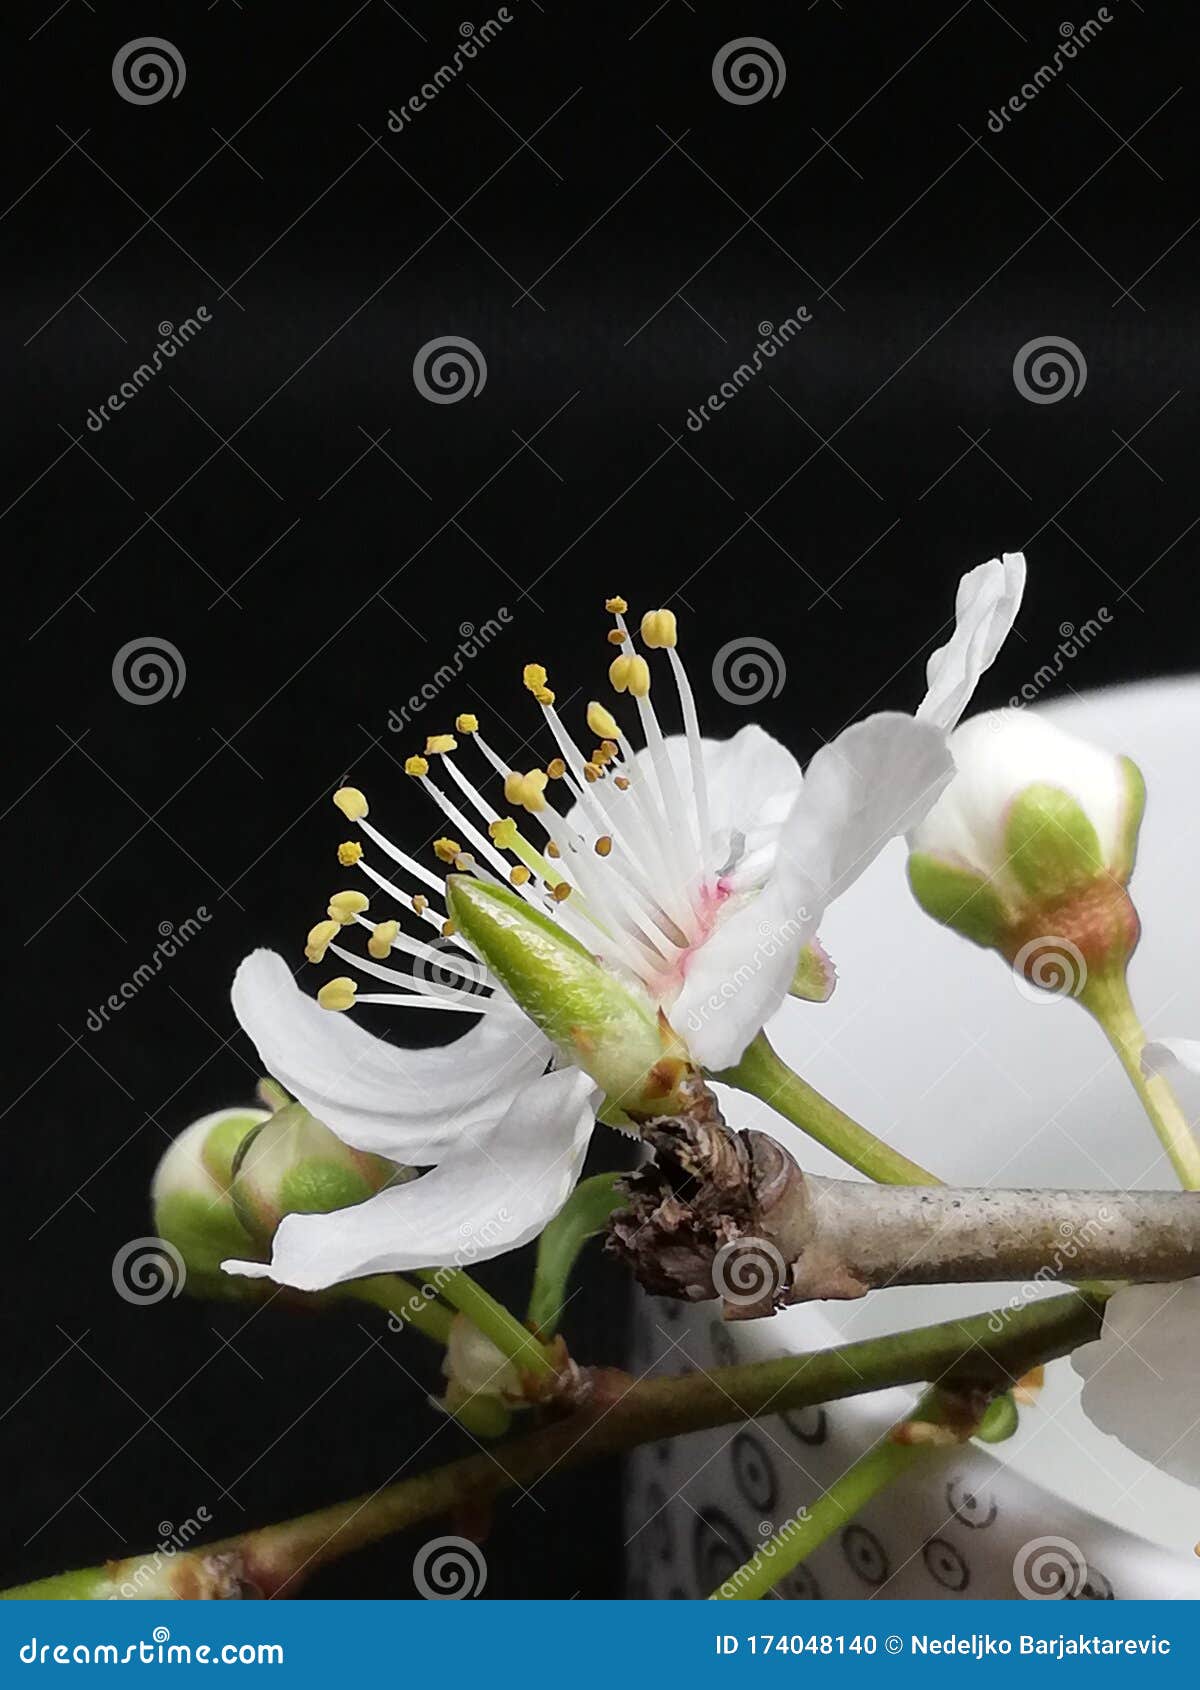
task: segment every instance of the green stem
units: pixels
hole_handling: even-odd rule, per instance
[[[961,1445],[896,1441],[888,1433],[850,1466],[812,1505],[805,1507],[765,1543],[711,1595],[713,1600],[746,1600],[764,1598],[786,1576],[895,1479],[934,1454],[945,1454],[948,1447],[961,1454]],[[910,1418],[936,1422],[940,1418],[936,1392],[929,1392],[914,1409]]]
[[[1071,1294],[821,1351],[703,1372],[631,1381],[626,1375],[601,1371],[593,1376],[592,1398],[584,1408],[484,1452],[347,1502],[176,1556],[156,1573],[153,1587],[139,1583],[138,1595],[210,1597],[244,1593],[244,1584],[266,1596],[293,1594],[304,1576],[350,1552],[407,1527],[469,1505],[476,1507],[511,1487],[527,1487],[548,1475],[652,1441],[930,1379],[949,1389],[1001,1390],[1035,1366],[1068,1353],[1099,1336],[1103,1299]],[[8,1597],[64,1597],[118,1595],[143,1564],[134,1559],[84,1573],[65,1574],[3,1593]]]
[[[448,1344],[453,1318],[451,1311],[435,1299],[427,1297],[420,1288],[399,1274],[377,1276],[348,1283],[342,1289],[342,1295],[371,1304],[444,1346]]]
[[[736,1065],[715,1077],[758,1098],[865,1176],[882,1184],[926,1185],[943,1183],[933,1174],[886,1144],[838,1108],[787,1066],[761,1032],[749,1045]]]
[[[461,1269],[446,1273],[444,1269],[438,1276],[439,1289],[443,1297],[471,1321],[521,1373],[548,1378],[557,1377],[557,1367],[543,1347],[515,1315]]]
[[[1161,1075],[1148,1076],[1142,1071],[1141,1056],[1147,1040],[1122,972],[1111,971],[1090,977],[1079,999],[1100,1026],[1123,1067],[1182,1185],[1189,1190],[1200,1190],[1200,1147],[1167,1080]]]

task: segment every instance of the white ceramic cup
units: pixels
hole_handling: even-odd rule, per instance
[[[1174,1189],[1171,1169],[1100,1031],[1073,1001],[1034,993],[1000,961],[935,924],[919,910],[905,886],[903,846],[896,843],[830,913],[820,933],[840,972],[837,989],[826,1006],[787,1003],[768,1031],[779,1053],[817,1087],[890,1143],[955,1184]],[[1058,1361],[1012,1440],[990,1448],[974,1443],[938,1456],[885,1491],[777,1587],[786,1598],[1200,1598],[1200,1493],[1162,1473],[1089,1425],[1078,1404],[1080,1381],[1067,1361]],[[630,1595],[706,1597],[791,1517],[823,1492],[913,1403],[913,1391],[885,1391],[649,1447],[631,1458],[628,1513]],[[1129,976],[1149,1036],[1200,1036],[1200,973],[1195,962],[1200,894],[1200,679],[1115,688],[1044,708],[1047,719],[1136,760],[1147,779],[1148,803],[1132,890],[1144,930]],[[713,1303],[690,1306],[638,1297],[633,1365],[637,1373],[677,1371],[818,1348],[1053,1293],[1054,1286],[894,1288],[855,1302],[798,1307],[766,1320],[723,1323]],[[845,1175],[844,1166],[754,1100],[720,1087],[728,1123],[771,1131],[814,1173]]]

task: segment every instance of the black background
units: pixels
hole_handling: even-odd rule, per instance
[[[523,661],[546,661],[568,716],[602,685],[605,594],[677,609],[708,730],[731,733],[747,716],[708,685],[712,656],[730,638],[770,639],[786,659],[786,685],[759,713],[803,757],[870,705],[912,708],[961,570],[1005,548],[1027,547],[1031,580],[1019,632],[979,696],[999,703],[1053,656],[1063,629],[1109,611],[1107,628],[1056,684],[1076,689],[1193,666],[1196,539],[1193,64],[1170,8],[1115,0],[1091,44],[996,135],[987,120],[1095,10],[1001,4],[752,6],[511,0],[511,23],[397,136],[386,121],[488,16],[424,4],[105,6],[45,0],[9,8],[3,239],[8,732],[4,1342],[5,1582],[144,1548],[204,1506],[220,1535],[361,1490],[456,1453],[465,1440],[427,1409],[428,1359],[373,1318],[121,1301],[109,1280],[114,1251],[149,1228],[145,1191],[166,1139],[202,1111],[249,1097],[255,1063],[226,999],[237,958],[264,941],[294,957],[331,887],[340,825],[327,796],[348,775],[370,791],[392,834],[415,847],[441,830],[400,775],[399,761],[459,709],[475,709],[514,759],[549,755],[518,679]],[[546,1483],[503,1513],[489,1549],[490,1595],[616,1594],[622,1537],[613,1470]],[[167,37],[187,64],[179,97],[135,106],[114,91],[113,54],[141,34]],[[431,404],[413,385],[417,349],[447,334],[470,338],[486,357],[486,386],[457,404]],[[114,689],[113,656],[139,636],[173,642],[187,667],[179,696],[139,708]],[[787,64],[778,96],[735,105],[714,88],[713,55],[738,35],[767,37]],[[620,1358],[625,1285],[600,1262],[567,1325],[583,1360]],[[1013,382],[1018,349],[1052,335],[1076,344],[1088,378],[1074,397],[1033,404]],[[414,1542],[391,1543],[321,1575],[313,1594],[407,1595]],[[686,418],[775,325],[806,305],[812,322],[699,433]],[[405,735],[389,731],[389,716],[502,606],[512,621]],[[201,304],[212,321],[119,416],[89,431],[87,415]],[[86,1016],[201,905],[212,919],[99,1034]],[[513,1258],[484,1275],[519,1300],[529,1264]]]

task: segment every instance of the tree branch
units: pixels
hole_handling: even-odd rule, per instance
[[[1167,1281],[1200,1274],[1200,1195],[1189,1193],[960,1189],[941,1186],[879,1186],[807,1175],[776,1139],[757,1131],[730,1132],[711,1100],[682,1116],[656,1120],[643,1129],[656,1160],[625,1180],[629,1206],[609,1220],[609,1244],[653,1293],[695,1301],[722,1299],[726,1319],[756,1318],[808,1300],[856,1298],[882,1286],[1015,1280],[1092,1280]]]

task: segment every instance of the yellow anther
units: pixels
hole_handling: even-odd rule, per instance
[[[556,696],[553,690],[546,686],[533,689],[536,702],[545,707],[552,706],[555,702]]]
[[[617,596],[609,598],[605,602],[605,608],[607,612],[614,614],[625,614],[629,608],[627,602],[623,597]]]
[[[517,841],[518,831],[515,821],[510,817],[502,817],[489,823],[488,832],[494,843],[502,850],[513,849]]]
[[[352,923],[357,915],[366,911],[369,907],[369,898],[359,890],[345,890],[333,894],[329,900],[328,917],[342,926]]]
[[[572,888],[569,882],[561,880],[553,888],[551,894],[555,902],[563,902],[571,895]]]
[[[613,660],[609,670],[610,683],[619,694],[628,691],[634,698],[643,698],[649,695],[650,687],[649,668],[645,658],[639,655],[622,655]]]
[[[308,962],[317,963],[323,961],[327,948],[340,931],[339,921],[328,919],[315,924],[308,932],[305,948],[305,955]]]
[[[475,857],[470,852],[461,852],[454,858],[454,866],[458,872],[470,872],[475,866]]]
[[[523,670],[523,683],[527,690],[535,693],[547,685],[548,675],[546,668],[539,664],[526,664]]]
[[[478,731],[478,719],[474,714],[464,713],[457,716],[455,722],[455,727],[458,732],[464,734],[472,734]]]
[[[521,864],[516,864],[509,872],[509,881],[517,887],[528,883],[531,877],[530,869]]]
[[[564,760],[561,758],[554,758],[547,766],[547,775],[552,779],[561,779],[565,776],[566,766]]]
[[[368,940],[367,947],[369,955],[377,960],[384,960],[390,953],[392,944],[399,932],[399,923],[395,920],[389,920],[376,924]]]
[[[546,808],[544,791],[548,778],[544,770],[534,769],[523,774],[512,770],[506,777],[504,787],[505,798],[508,803],[521,806],[533,814]]]
[[[610,855],[613,847],[613,842],[611,836],[601,836],[596,841],[594,847],[595,853],[602,857],[606,857]]]
[[[644,613],[641,624],[641,634],[644,644],[651,649],[676,647],[677,642],[677,623],[675,614],[671,610],[660,609]]]
[[[451,938],[457,931],[455,924],[452,920],[447,920],[442,924],[441,933],[442,938]]]
[[[418,755],[412,755],[407,758],[404,765],[404,772],[408,775],[416,778],[423,777],[428,774],[429,765],[425,757]]]
[[[546,850],[547,857],[558,859],[561,855],[560,848],[553,840],[547,841]]]
[[[362,791],[353,787],[344,787],[337,790],[333,796],[333,802],[348,820],[354,822],[362,819],[368,815],[368,803]]]
[[[617,757],[618,747],[612,740],[605,740],[593,751],[592,760],[604,766],[613,761]]]
[[[340,844],[337,849],[337,856],[339,864],[344,867],[353,866],[359,862],[363,854],[363,848],[360,842],[354,841],[348,841]]]
[[[357,988],[356,982],[348,977],[337,977],[323,985],[318,992],[317,1000],[321,1008],[332,1011],[346,1011],[354,1005]]]
[[[590,783],[594,783],[600,779],[602,775],[602,769],[595,763],[590,761],[584,764],[584,772],[586,780]]]
[[[425,750],[427,755],[445,754],[457,750],[457,742],[451,734],[432,735],[427,738]]]
[[[617,740],[621,734],[618,725],[610,711],[597,701],[588,703],[586,719],[589,730],[602,740]]]
[[[614,776],[614,784],[618,789],[623,791],[628,789],[630,785],[628,777],[621,775]]]
[[[428,907],[428,899],[422,894],[416,894],[411,899],[411,906],[415,913],[419,915],[423,914]]]
[[[453,864],[458,856],[462,853],[462,847],[460,843],[447,837],[441,837],[434,842],[433,849],[435,854],[440,861],[448,865]]]
[[[608,631],[607,638],[608,643],[618,646],[623,645],[626,636],[620,628],[615,628]]]

